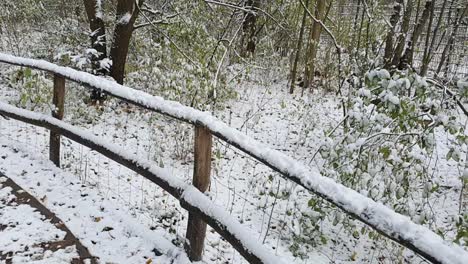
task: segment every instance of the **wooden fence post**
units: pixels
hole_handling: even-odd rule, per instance
[[[59,75],[55,74],[54,76],[53,99],[53,104],[54,108],[52,111],[52,117],[62,120],[64,115],[64,108],[65,86],[65,78]],[[60,167],[60,134],[51,131],[50,134],[49,157],[52,162],[58,167]]]
[[[194,151],[194,162],[193,185],[202,192],[204,192],[209,188],[210,182],[211,163],[212,135],[208,129],[202,126],[196,125],[195,128]],[[202,220],[192,214],[189,214],[188,224],[187,228],[185,248],[188,255],[191,261],[198,261],[202,260],[202,254],[204,246],[204,242],[206,233],[206,223]]]

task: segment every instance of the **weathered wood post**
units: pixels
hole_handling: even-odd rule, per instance
[[[193,185],[202,192],[204,192],[209,188],[210,182],[211,163],[212,135],[208,129],[202,126],[196,125],[195,127],[194,150],[194,162]],[[191,261],[198,261],[202,260],[202,254],[204,246],[204,242],[206,233],[206,223],[202,220],[192,214],[189,214],[188,224],[187,228],[185,248],[188,255]]]
[[[53,104],[54,108],[52,111],[52,117],[62,120],[64,115],[64,108],[65,86],[65,78],[59,75],[55,74],[54,77],[53,100]],[[60,167],[60,134],[54,133],[56,132],[51,131],[50,134],[49,157],[52,162],[58,167]]]

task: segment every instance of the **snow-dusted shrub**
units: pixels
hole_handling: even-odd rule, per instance
[[[328,131],[326,139],[318,151],[322,159],[321,173],[375,200],[383,203],[397,212],[409,216],[414,222],[428,226],[446,239],[462,244],[466,244],[467,234],[467,215],[457,206],[448,209],[450,214],[454,214],[443,221],[439,219],[447,217],[447,212],[434,211],[433,206],[437,199],[447,194],[445,184],[447,175],[437,173],[438,159],[436,153],[446,151],[445,157],[458,171],[464,172],[466,149],[468,138],[465,132],[465,117],[459,113],[456,103],[441,87],[412,72],[396,72],[392,75],[388,71],[376,69],[365,74],[362,86],[347,97],[347,114],[340,126]],[[319,198],[313,198],[309,201],[307,210],[302,210],[299,216],[302,232],[297,237],[301,244],[308,241],[314,246],[318,241],[323,243],[327,241],[321,230],[323,222],[327,219],[335,225],[341,225],[356,239],[365,234],[372,239],[380,239],[380,235],[356,223]],[[467,185],[462,175],[458,186]],[[452,197],[453,203],[458,204],[462,202]],[[382,246],[386,244],[382,239],[378,244]]]
[[[196,21],[188,21],[192,25],[191,30],[187,30],[186,25],[173,24],[168,26],[168,33],[163,34],[171,34],[171,41],[177,41],[177,46],[157,32],[143,34],[135,33],[133,43],[137,48],[129,58],[126,69],[127,76],[126,84],[137,89],[145,90],[149,93],[161,96],[170,100],[174,100],[193,107],[204,110],[211,110],[222,106],[225,101],[236,97],[236,92],[227,86],[227,79],[224,70],[217,72],[217,62],[221,54],[214,54],[214,60],[210,62],[211,53],[207,53],[203,48],[212,47],[216,45],[215,39],[211,38]]]
[[[38,71],[34,71],[29,68],[22,68],[10,71],[8,83],[12,88],[18,91],[18,96],[12,103],[23,108],[39,111],[51,110],[46,108],[52,100],[52,81],[46,78],[46,74]]]

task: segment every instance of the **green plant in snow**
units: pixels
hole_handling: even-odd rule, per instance
[[[52,100],[52,89],[53,85],[52,82],[45,77],[44,73],[34,71],[28,68],[22,68],[18,70],[11,73],[9,80],[9,85],[13,88],[17,90],[19,95],[17,99],[14,103],[18,106],[29,109],[34,110],[40,109],[45,105],[49,105]]]
[[[444,175],[437,175],[437,137],[448,137],[446,159],[455,161],[455,166],[463,167],[467,141],[464,122],[456,110],[456,105],[452,98],[444,95],[444,90],[412,72],[395,72],[392,76],[388,71],[376,69],[367,73],[362,81],[363,85],[349,96],[347,115],[341,124],[343,128],[337,127],[327,133],[324,144],[318,150],[322,160],[321,173],[375,200],[383,203],[397,212],[408,216],[416,223],[426,225],[442,234],[450,233],[452,237],[445,237],[461,244],[466,237],[466,225],[462,211],[456,222],[452,222],[449,226],[440,224],[436,221],[437,215],[430,209],[435,197],[442,195],[444,191],[441,187]],[[350,218],[344,217],[329,205],[318,198],[312,198],[307,205],[314,214],[301,213],[299,220],[303,226],[301,237],[316,237],[323,235],[320,228],[321,222],[326,216],[335,225],[340,224],[355,238],[367,233],[366,229],[354,224]],[[379,239],[376,234],[372,239]]]

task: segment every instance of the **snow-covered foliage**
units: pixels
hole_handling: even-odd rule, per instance
[[[366,73],[363,86],[347,99],[347,114],[343,121],[343,129],[334,128],[326,133],[327,137],[318,152],[322,159],[322,173],[367,196],[388,206],[397,212],[410,216],[413,221],[422,225],[429,225],[441,235],[462,245],[466,245],[466,212],[463,210],[441,221],[439,214],[431,209],[435,199],[444,193],[444,177],[434,176],[439,161],[435,158],[436,145],[442,135],[447,133],[447,144],[443,147],[448,149],[445,159],[457,162],[460,172],[465,169],[465,158],[462,153],[466,152],[467,137],[465,131],[464,119],[454,110],[457,106],[451,98],[444,95],[445,90],[428,83],[423,77],[411,72],[397,72],[392,75],[386,70],[378,69]],[[320,199],[310,199],[309,206],[314,214],[304,214],[303,219],[307,232],[303,235],[313,235],[320,231],[319,220],[331,214],[334,222],[343,224],[350,233],[356,237],[366,234],[375,239],[379,237],[374,231],[357,228],[354,224],[344,222],[341,213],[330,213],[327,204]],[[460,174],[460,186],[466,184]]]

